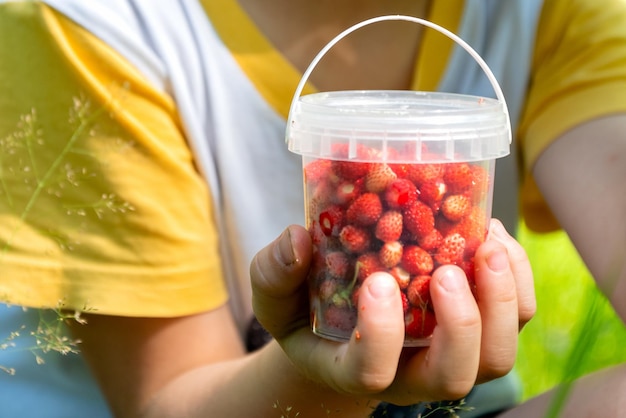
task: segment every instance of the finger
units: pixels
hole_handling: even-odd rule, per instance
[[[395,400],[399,403],[409,401],[411,397],[422,400],[456,399],[465,396],[474,385],[479,365],[481,337],[481,320],[480,313],[466,277],[462,270],[455,266],[447,265],[439,268],[434,272],[430,287],[431,296],[437,319],[437,324],[433,333],[431,345],[410,358],[406,364],[399,369],[398,383],[412,389],[404,392],[404,397]]]
[[[281,236],[258,252],[251,263],[250,270],[253,308],[259,322],[277,339],[302,326],[309,326],[308,311],[308,299],[305,282],[309,267],[312,249],[310,237],[307,231],[301,226],[292,225],[283,232]]]
[[[481,347],[481,360],[478,381],[480,382],[503,376],[510,371],[514,364],[516,356],[519,327],[519,320],[516,282],[510,266],[509,256],[506,248],[497,240],[488,240],[477,249],[475,257],[476,272],[476,298],[481,313],[483,328]]]
[[[348,342],[343,343],[325,340],[309,335],[305,335],[305,330],[301,330],[285,339],[282,343],[283,347],[295,364],[300,365],[303,373],[311,379],[319,381],[339,392],[354,395],[366,395],[380,392],[388,387],[394,379],[404,340],[404,321],[400,293],[396,280],[386,273],[374,273],[365,280],[359,291],[357,324]],[[303,341],[307,341],[307,350],[301,350]]]
[[[535,315],[537,307],[536,303],[535,294],[533,272],[526,252],[522,246],[508,233],[502,223],[498,220],[492,218],[488,240],[494,239],[503,244],[506,248],[509,256],[510,266],[516,281],[516,285],[519,313],[520,329]]]

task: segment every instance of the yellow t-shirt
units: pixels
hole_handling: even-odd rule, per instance
[[[140,316],[177,316],[213,308],[224,303],[227,297],[223,281],[209,190],[196,168],[172,98],[151,86],[140,73],[100,40],[80,26],[38,2],[0,4],[0,212],[0,300],[33,307],[64,307],[117,315]]]
[[[533,164],[544,149],[561,134],[579,124],[594,118],[626,111],[626,1],[620,0],[597,1],[589,0],[545,0],[539,23],[526,104],[519,130],[523,175],[522,200],[522,212],[529,228],[539,232],[553,231],[558,228],[558,223],[546,205],[531,175]],[[603,138],[589,138],[589,141],[601,141]]]

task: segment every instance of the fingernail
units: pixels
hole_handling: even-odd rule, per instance
[[[370,293],[375,299],[379,299],[386,298],[393,296],[396,290],[396,284],[391,280],[387,280],[384,276],[374,275],[368,280],[368,288]]]
[[[507,252],[503,249],[496,249],[490,253],[487,257],[486,261],[487,265],[492,271],[497,272],[505,271],[508,267],[509,261]]]
[[[456,270],[452,268],[445,268],[439,275],[438,280],[441,286],[448,292],[455,293],[461,290],[465,286],[466,278],[456,272]]]
[[[493,222],[491,231],[496,238],[500,241],[503,242],[508,239],[509,239],[510,236],[501,222],[497,221]]]
[[[293,246],[291,240],[291,235],[288,228],[283,231],[278,240],[278,245],[274,248],[277,248],[277,252],[276,256],[279,261],[285,265],[289,265],[295,263],[296,259],[293,249]]]

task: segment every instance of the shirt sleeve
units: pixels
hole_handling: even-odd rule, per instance
[[[86,30],[38,2],[11,2],[0,5],[0,233],[0,301],[34,307],[60,307],[105,314],[135,316],[174,316],[190,314],[214,308],[226,302],[227,296],[220,262],[218,240],[208,186],[197,170],[172,98],[148,83],[142,75],[118,54]]]
[[[528,226],[535,231],[550,231],[558,228],[558,223],[549,210],[531,176],[532,167],[540,153],[563,133],[577,125],[595,118],[626,111],[626,2],[618,0],[599,1],[591,0],[545,0],[539,24],[527,105],[521,121],[519,130],[525,174],[522,190],[522,210]],[[603,138],[589,138],[589,141],[601,141]]]

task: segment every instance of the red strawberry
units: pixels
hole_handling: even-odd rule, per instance
[[[320,213],[319,218],[319,224],[323,233],[327,236],[338,236],[339,233],[343,225],[343,221],[344,215],[342,209],[339,207],[334,205],[327,208],[327,209]]]
[[[317,219],[319,214],[330,204],[331,204],[329,199],[334,193],[334,187],[329,182],[325,181],[320,183],[314,188],[307,189],[308,207],[308,213],[311,218]]]
[[[401,262],[401,266],[408,272],[413,275],[423,275],[430,274],[434,267],[433,259],[427,252],[417,245],[408,245],[404,248]]]
[[[334,194],[333,201],[339,205],[345,205],[353,201],[356,197],[360,195],[363,189],[363,179],[358,179],[356,180],[344,180],[339,183],[336,188]]]
[[[383,213],[376,224],[375,231],[375,235],[380,241],[387,242],[397,241],[401,236],[403,229],[403,215],[398,211],[390,210]]]
[[[441,205],[442,200],[446,193],[447,189],[446,185],[440,177],[436,179],[431,181],[425,182],[420,186],[419,191],[419,199],[430,206],[434,211],[438,211]]]
[[[444,180],[450,193],[462,193],[469,189],[472,185],[473,177],[469,164],[465,163],[454,163],[450,164],[447,164],[445,170],[443,177]]]
[[[442,235],[438,229],[433,229],[430,233],[423,237],[420,237],[417,242],[421,248],[430,253],[434,253],[435,251],[440,245],[443,239]]]
[[[440,164],[432,163],[422,163],[418,164],[414,164],[410,165],[408,170],[407,177],[408,178],[415,183],[418,187],[427,182],[433,181],[439,178],[441,178],[444,172],[444,165]]]
[[[332,148],[332,156],[342,160],[333,160],[331,166],[333,173],[337,175],[339,178],[347,180],[355,180],[365,176],[369,169],[370,163],[365,162],[360,162],[369,159],[372,153],[371,149],[362,145],[357,145],[356,147],[352,147],[348,144],[335,144]],[[361,161],[355,159],[357,158]]]
[[[326,241],[326,237],[321,227],[318,222],[314,221],[313,221],[309,229],[309,233],[311,237],[312,242],[315,247],[319,247],[320,245]]]
[[[402,258],[403,250],[403,245],[398,241],[391,241],[385,243],[381,248],[378,253],[379,259],[382,265],[387,268],[391,268],[399,264]]]
[[[470,166],[472,178],[472,185],[468,193],[474,205],[481,204],[485,198],[489,189],[489,175],[486,169],[480,165],[476,164],[473,164]]]
[[[460,266],[465,273],[471,290],[474,295],[476,295],[475,269],[474,257],[470,257],[470,258],[462,262]]]
[[[331,160],[319,159],[311,162],[307,164],[304,168],[304,179],[307,184],[317,185],[323,181],[326,181],[331,174]]]
[[[416,201],[403,211],[403,219],[405,228],[414,235],[419,238],[428,235],[434,227],[434,214],[430,207],[421,201]]]
[[[406,316],[405,314],[405,331],[406,337],[418,339],[429,337],[433,332],[436,325],[436,319],[434,313],[429,310],[421,308],[411,308]]]
[[[468,215],[463,218],[460,222],[452,228],[452,231],[456,232],[465,238],[465,252],[466,256],[473,254],[481,243],[485,240],[487,232],[487,220],[486,215],[481,207],[473,206]]]
[[[346,214],[348,223],[363,226],[369,226],[375,224],[380,217],[383,209],[381,201],[378,195],[374,193],[364,193],[355,199],[348,208]]]
[[[412,306],[425,308],[430,305],[431,298],[430,297],[430,287],[431,275],[420,275],[412,278],[406,290],[407,295],[408,299]]]
[[[347,225],[340,230],[339,239],[343,247],[350,253],[361,253],[365,251],[369,248],[371,240],[369,232],[365,229],[354,225]]]
[[[406,178],[408,174],[409,166],[409,164],[395,163],[392,163],[388,164],[390,167],[394,172],[398,178]]]
[[[401,297],[403,312],[405,315],[409,312],[410,306],[407,295],[403,292],[401,292]]]
[[[410,205],[416,201],[418,196],[416,187],[409,179],[399,178],[389,184],[386,189],[384,195],[384,200],[390,208],[397,209],[401,209]]]
[[[380,261],[377,253],[372,252],[368,252],[361,255],[357,258],[356,265],[356,276],[358,281],[362,282],[370,275],[375,272],[384,271],[385,267]]]
[[[435,261],[439,264],[458,264],[462,261],[465,250],[465,239],[458,233],[453,233],[453,234],[446,236],[443,240],[435,256]]]
[[[391,268],[389,272],[396,280],[400,289],[403,290],[407,288],[411,278],[410,274],[400,266],[396,266]]]
[[[322,328],[331,330],[333,329],[347,332],[351,332],[354,328],[356,326],[357,316],[355,309],[351,308],[344,308],[334,305],[329,305],[324,309],[323,316],[323,323]]]
[[[440,213],[435,220],[435,227],[444,237],[452,233],[456,232],[455,229],[458,223],[450,221],[446,218]]]
[[[470,212],[471,208],[471,202],[469,197],[465,195],[459,194],[453,194],[446,197],[443,202],[441,206],[441,213],[449,220],[453,222],[458,222]]]
[[[365,189],[374,193],[379,193],[385,190],[388,185],[396,179],[396,174],[387,164],[381,163],[372,163],[368,172],[365,178]]]
[[[349,263],[349,259],[347,255],[342,251],[332,251],[327,254],[325,258],[325,264],[327,273],[331,276],[337,279],[341,279],[345,278],[350,267]]]

